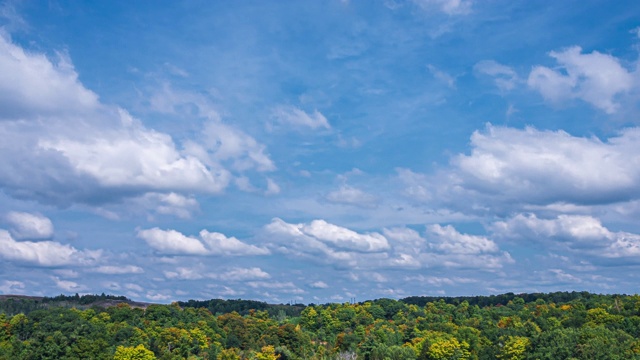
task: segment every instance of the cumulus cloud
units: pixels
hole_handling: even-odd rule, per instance
[[[199,238],[186,236],[175,230],[164,230],[157,228],[141,230],[137,233],[138,238],[146,241],[148,245],[160,253],[172,255],[223,255],[234,256],[265,255],[270,253],[267,249],[244,243],[234,237],[226,237],[224,234],[202,230],[199,234]]]
[[[435,224],[428,226],[427,229],[436,241],[431,243],[432,248],[440,252],[456,254],[468,254],[472,255],[486,253],[494,253],[499,250],[498,246],[491,240],[482,236],[477,236],[459,233],[452,225],[443,226]]]
[[[8,261],[44,267],[53,267],[69,265],[89,265],[98,261],[102,253],[100,250],[93,251],[89,250],[79,250],[71,246],[52,241],[40,241],[36,242],[26,241],[16,241],[6,230],[0,230],[0,256]]]
[[[443,175],[446,179],[432,180],[443,184],[448,189],[440,197],[448,196],[457,199],[468,196],[468,205],[473,203],[473,199],[481,199],[487,207],[500,202],[539,204],[567,203],[574,204],[605,204],[639,198],[640,189],[640,128],[627,128],[618,135],[601,142],[598,138],[575,137],[563,131],[541,131],[533,128],[517,129],[487,125],[486,131],[476,131],[471,138],[472,154],[456,156],[452,162],[453,167]]]
[[[485,269],[497,269],[502,268],[504,264],[513,263],[514,261],[508,252],[501,252],[497,244],[487,237],[460,233],[452,225],[442,226],[438,224],[434,224],[427,227],[427,240],[429,243],[429,252],[422,254],[422,258],[428,265],[433,266]]]
[[[614,56],[594,51],[588,54],[583,54],[581,47],[575,46],[559,52],[552,51],[548,54],[558,62],[560,69],[554,69],[543,66],[536,66],[532,69],[527,82],[530,87],[540,92],[545,99],[555,103],[574,98],[583,100],[608,113],[614,113],[619,107],[615,97],[632,89],[633,85],[633,74],[626,70]]]
[[[85,113],[95,108],[98,104],[98,95],[87,89],[78,81],[78,75],[67,56],[59,52],[56,64],[52,62],[42,54],[30,53],[18,46],[13,44],[6,34],[0,32],[0,66],[3,70],[0,74],[0,120],[29,118],[35,115],[60,115],[72,113]]]
[[[348,205],[364,208],[376,208],[378,200],[374,195],[367,193],[360,189],[347,185],[342,185],[339,189],[329,192],[325,197],[326,200],[332,203]]]
[[[310,257],[320,261],[324,261],[332,263],[354,266],[360,261],[368,261],[366,259],[387,258],[386,250],[391,248],[385,237],[378,233],[361,234],[346,228],[331,224],[323,220],[315,220],[310,223],[290,224],[278,218],[274,218],[271,223],[265,226],[265,231],[277,251],[299,257]]]
[[[474,67],[474,69],[477,73],[487,75],[493,78],[496,86],[503,91],[507,91],[511,90],[516,86],[518,79],[516,72],[511,68],[505,65],[499,63],[493,60],[485,60],[477,63]]]
[[[280,106],[273,109],[272,114],[272,118],[276,123],[290,127],[309,128],[313,130],[320,129],[330,129],[331,127],[327,119],[323,114],[316,110],[313,113],[309,114],[299,108],[292,106]]]
[[[37,214],[22,212],[10,212],[6,214],[5,219],[11,226],[9,230],[14,238],[20,240],[26,239],[35,240],[49,239],[53,237],[54,231],[53,225],[50,219],[44,216]]]
[[[630,258],[635,259],[640,253],[640,235],[621,231],[617,232],[611,231],[603,225],[600,220],[591,216],[579,215],[560,215],[554,218],[546,219],[539,218],[534,214],[519,214],[509,219],[494,223],[491,228],[495,235],[508,239],[524,239],[529,241],[549,243],[547,239],[552,239],[557,246],[563,246],[570,250],[587,254],[598,257],[611,258]]]
[[[138,204],[143,207],[151,203],[160,204],[152,210],[157,213],[186,217],[197,208],[193,194],[218,194],[227,187],[233,177],[231,171],[270,171],[276,168],[263,145],[241,130],[222,122],[207,96],[176,91],[167,85],[151,101],[150,106],[154,111],[180,115],[185,106],[192,104],[197,110],[197,116],[207,119],[196,140],[177,143],[171,135],[149,128],[122,108],[101,103],[97,95],[84,87],[78,78],[78,74],[67,56],[60,54],[54,61],[43,54],[27,51],[15,44],[3,32],[0,36],[0,65],[4,71],[0,75],[0,139],[0,188],[10,196],[65,207],[80,203],[98,208],[117,203]]]

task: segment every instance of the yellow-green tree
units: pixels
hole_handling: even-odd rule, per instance
[[[525,359],[527,349],[530,345],[530,341],[528,337],[514,336],[509,336],[502,347],[500,352],[497,356],[498,359],[513,360],[521,360]]]
[[[147,349],[141,344],[135,347],[130,347],[118,346],[114,356],[114,360],[155,360],[156,358],[153,352]]]

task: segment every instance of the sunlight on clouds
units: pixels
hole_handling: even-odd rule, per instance
[[[584,55],[581,47],[575,46],[559,52],[552,51],[548,54],[556,60],[564,71],[563,72],[543,66],[535,66],[528,77],[528,85],[532,88],[539,91],[546,100],[557,103],[567,99],[576,98],[581,99],[610,114],[616,112],[620,105],[615,100],[616,96],[628,92],[634,85],[633,75],[620,65],[620,60],[611,55],[605,54],[595,51]]]
[[[4,230],[0,230],[0,256],[6,260],[22,263],[45,267],[52,267],[68,265],[89,265],[98,261],[102,255],[102,250],[97,250],[93,251],[89,250],[79,250],[69,245],[51,241],[41,241],[37,242],[25,241],[15,241],[8,232]]]
[[[11,226],[9,230],[14,238],[20,240],[27,239],[32,240],[49,239],[53,237],[54,231],[53,225],[50,219],[42,215],[29,213],[12,211],[6,214],[5,218]]]
[[[267,249],[244,243],[234,237],[227,237],[220,233],[203,230],[200,233],[200,239],[186,236],[179,232],[174,230],[162,230],[156,227],[151,229],[142,230],[138,231],[137,237],[147,242],[148,245],[162,254],[177,255],[220,255],[235,256],[266,255],[270,253]]]

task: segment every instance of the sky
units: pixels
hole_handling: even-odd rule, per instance
[[[425,295],[450,296],[584,290],[599,293],[637,293],[640,277],[640,3],[631,1],[386,0],[376,1],[97,1],[0,1],[0,293],[39,295],[106,293],[152,302],[215,298],[252,299],[274,303],[318,303]]]

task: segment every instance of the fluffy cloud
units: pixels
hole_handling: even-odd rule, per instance
[[[323,243],[343,249],[348,250],[364,252],[377,252],[389,249],[389,245],[385,237],[378,233],[360,234],[352,230],[329,223],[323,220],[315,220],[308,224],[289,224],[280,219],[276,218],[265,228],[272,233],[313,239],[317,240]]]
[[[299,127],[299,128],[304,127],[310,128],[314,130],[323,128],[327,130],[331,128],[327,119],[323,114],[316,110],[313,113],[309,114],[296,107],[290,106],[279,106],[272,110],[272,117],[276,123],[290,127],[290,126]]]
[[[12,236],[16,239],[21,240],[26,239],[33,240],[50,239],[54,233],[54,228],[50,219],[42,215],[22,212],[9,212],[5,217],[6,221],[11,225],[10,231]]]
[[[15,241],[8,232],[4,230],[0,230],[0,256],[6,260],[37,266],[48,267],[53,267],[69,265],[89,265],[94,263],[101,257],[101,251],[79,250],[69,245],[51,241],[41,241],[37,242],[25,241]]]
[[[4,33],[0,33],[0,68],[4,69],[0,73],[0,121],[10,119],[20,119],[37,115],[60,115],[72,113],[85,113],[90,111],[98,105],[98,96],[85,88],[78,80],[78,76],[69,59],[62,53],[58,54],[57,63],[53,63],[42,54],[30,53],[12,43]]]
[[[443,226],[436,224],[428,226],[428,230],[436,241],[431,243],[432,248],[440,252],[452,254],[466,254],[473,255],[485,253],[494,253],[499,250],[498,246],[491,240],[482,236],[476,236],[459,233],[452,225]]]
[[[476,131],[471,138],[472,151],[470,155],[460,155],[452,160],[453,168],[440,179],[432,181],[446,184],[446,194],[440,193],[441,197],[480,199],[489,206],[498,202],[544,204],[561,203],[584,204],[602,204],[634,199],[640,196],[640,128],[629,128],[603,142],[596,138],[575,137],[562,131],[540,131],[532,128],[518,129],[489,126],[484,132]]]
[[[615,97],[628,91],[633,87],[633,75],[620,65],[620,61],[613,56],[595,51],[584,55],[580,47],[574,46],[559,52],[552,52],[548,54],[558,62],[560,70],[553,69],[543,66],[537,66],[532,69],[527,82],[530,87],[540,92],[546,100],[557,103],[569,99],[575,98],[583,100],[608,113],[614,113],[620,105],[615,101]]]
[[[555,218],[547,219],[538,218],[535,214],[519,214],[505,221],[496,222],[491,228],[495,235],[509,239],[525,239],[531,241],[550,243],[547,239],[554,239],[556,246],[566,247],[570,250],[587,254],[598,257],[611,258],[625,258],[636,259],[640,253],[640,235],[626,232],[614,232],[604,227],[599,219],[590,216],[576,215],[560,215]]]
[[[137,236],[147,242],[148,245],[160,253],[174,255],[221,255],[234,256],[265,255],[269,253],[267,249],[244,243],[234,237],[227,237],[223,234],[215,232],[210,232],[203,230],[199,233],[200,239],[192,237],[186,236],[179,232],[174,230],[164,230],[157,228],[142,230],[138,231]]]
[[[3,70],[0,76],[0,163],[0,189],[11,196],[65,207],[78,203],[98,207],[125,200],[130,204],[160,203],[161,207],[154,207],[157,213],[188,217],[197,206],[191,196],[195,194],[218,194],[227,187],[232,178],[230,170],[241,171],[272,171],[275,167],[264,146],[249,135],[231,125],[223,124],[206,97],[180,93],[165,86],[161,99],[170,100],[168,108],[158,107],[164,102],[152,100],[151,108],[165,113],[178,112],[182,103],[194,103],[198,110],[197,116],[208,119],[197,140],[178,144],[170,135],[148,128],[123,109],[102,104],[96,95],[82,85],[70,60],[61,54],[55,63],[43,54],[28,52],[13,43],[3,33],[0,37],[0,65]]]

